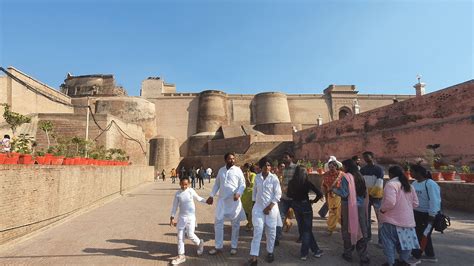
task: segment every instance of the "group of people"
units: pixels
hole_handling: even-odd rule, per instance
[[[187,171],[183,165],[178,174],[176,168],[172,168],[170,172],[170,176],[172,180],[172,183],[175,183],[177,178],[181,179],[185,178],[189,178],[191,182],[191,188],[196,188],[196,178],[198,181],[199,189],[204,188],[204,180],[208,178],[208,183],[210,183],[213,170],[210,167],[205,170],[203,166],[196,168],[194,166]],[[166,180],[166,172],[164,168],[160,173],[155,174],[155,182],[160,178],[164,181]]]
[[[188,188],[190,182],[188,177],[180,178],[180,189],[175,195],[170,221],[170,225],[176,225],[178,230],[178,256],[172,260],[172,265],[180,264],[186,260],[184,253],[184,232],[198,247],[198,256],[203,253],[204,241],[193,234],[196,222],[194,200],[211,205],[214,204],[214,197],[219,194],[216,205],[214,229],[215,233],[215,247],[208,251],[211,256],[223,252],[224,221],[230,221],[232,226],[230,255],[237,253],[240,222],[247,220],[246,230],[253,230],[253,234],[248,265],[257,265],[261,240],[264,230],[266,237],[266,261],[270,263],[274,261],[274,248],[279,245],[284,229],[292,226],[289,220],[294,214],[298,227],[298,240],[301,244],[300,259],[307,260],[310,253],[314,258],[320,258],[324,253],[319,247],[313,233],[313,211],[312,204],[325,198],[328,212],[327,227],[329,235],[337,230],[337,224],[341,224],[341,232],[343,241],[342,258],[351,263],[353,250],[356,250],[361,266],[370,264],[367,245],[371,240],[371,210],[373,206],[378,222],[378,242],[383,249],[387,260],[386,265],[409,265],[416,264],[422,259],[433,262],[437,261],[431,239],[431,225],[440,209],[441,201],[439,185],[432,180],[429,171],[417,164],[411,166],[411,172],[416,180],[411,185],[401,166],[391,166],[388,170],[389,179],[384,186],[384,169],[375,163],[374,154],[368,151],[362,154],[367,165],[361,167],[357,156],[340,162],[332,155],[325,166],[326,172],[322,175],[321,188],[310,182],[306,169],[294,163],[294,155],[290,152],[285,152],[277,168],[272,168],[272,163],[267,157],[263,158],[255,165],[246,163],[241,169],[235,165],[235,154],[227,153],[224,157],[226,165],[219,169],[212,191],[207,199],[202,198],[192,189]],[[426,245],[420,245],[420,241],[424,238]],[[316,195],[310,200],[310,191]],[[176,221],[176,212],[179,207],[180,211]],[[395,258],[398,251],[399,259]]]

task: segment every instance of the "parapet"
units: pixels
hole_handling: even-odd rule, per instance
[[[63,84],[61,84],[61,92],[71,97],[98,96],[127,96],[126,90],[120,86],[116,86],[114,76],[110,74],[99,74],[76,76],[72,76],[69,72]]]

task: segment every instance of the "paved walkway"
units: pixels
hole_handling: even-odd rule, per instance
[[[166,265],[177,252],[176,241],[176,230],[168,226],[172,197],[178,186],[169,182],[160,182],[143,184],[122,197],[65,222],[16,243],[0,247],[0,264],[45,265],[72,264],[145,265]],[[439,258],[439,265],[474,265],[474,214],[449,212],[454,221],[452,227],[443,235],[436,233],[434,237],[435,249]],[[292,228],[289,234],[284,235],[284,239],[275,251],[276,260],[273,265],[317,264],[330,265],[350,265],[340,258],[342,242],[339,232],[329,237],[325,233],[325,220],[315,218],[315,235],[321,248],[326,252],[321,259],[310,258],[305,262],[299,261],[299,244],[295,243],[296,237],[296,227]],[[226,225],[225,253],[214,257],[206,254],[201,257],[195,256],[196,248],[186,241],[188,260],[185,265],[243,265],[247,259],[252,235],[242,227],[238,253],[235,257],[228,254],[229,248],[230,226]],[[213,246],[213,215],[215,207],[197,203],[198,228],[195,233],[206,241],[205,252]],[[382,251],[373,244],[369,244],[369,251],[374,265],[381,265],[384,261]],[[206,189],[196,191],[205,198],[209,193],[210,187],[206,182]],[[314,210],[319,209],[320,204],[314,204]],[[264,255],[264,244],[261,245],[261,254]]]

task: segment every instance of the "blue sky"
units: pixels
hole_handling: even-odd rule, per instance
[[[4,67],[11,65],[56,88],[63,82],[67,72],[77,75],[101,73],[115,75],[117,84],[124,86],[130,95],[139,95],[141,81],[150,76],[162,76],[166,82],[175,83],[179,92],[197,92],[207,89],[217,89],[232,93],[253,93],[267,91],[280,91],[288,93],[319,93],[330,84],[355,84],[361,93],[414,94],[412,85],[416,83],[416,75],[421,74],[429,92],[472,79],[474,75],[473,56],[473,4],[472,0],[382,1],[262,1],[179,1],[44,1],[0,0],[0,65]]]

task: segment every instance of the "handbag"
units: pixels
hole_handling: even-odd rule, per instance
[[[451,224],[450,219],[450,217],[446,215],[442,212],[442,207],[441,209],[436,215],[433,222],[433,228],[434,230],[439,232],[444,233],[443,231],[447,229]],[[427,185],[428,179],[425,183],[425,188],[427,192],[428,200],[430,200],[429,191],[428,193]]]

